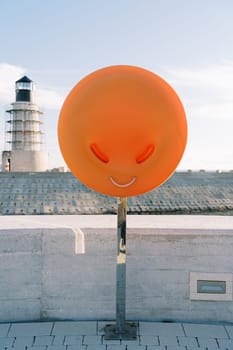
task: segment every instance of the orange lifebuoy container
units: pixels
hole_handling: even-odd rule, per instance
[[[152,190],[164,182],[175,170],[183,154],[187,140],[187,125],[185,113],[182,103],[173,88],[159,76],[149,71],[139,67],[119,65],[102,68],[92,73],[80,81],[67,96],[60,113],[58,125],[58,138],[61,151],[65,161],[72,172],[80,181],[96,191],[113,196],[133,196]]]

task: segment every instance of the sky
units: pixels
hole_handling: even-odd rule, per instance
[[[49,0],[0,0],[0,153],[4,148],[6,109],[15,99],[15,82],[25,74],[35,82],[36,90],[36,100],[43,112],[46,146],[49,153],[50,169],[64,164],[57,140],[57,126],[60,110],[64,100],[69,92],[78,81],[97,69],[116,64],[126,64],[145,68],[161,76],[173,87],[181,99],[185,109],[188,123],[188,143],[183,157],[177,170],[233,170],[233,0],[227,0]]]

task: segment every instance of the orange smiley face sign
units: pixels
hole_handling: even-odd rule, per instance
[[[121,65],[103,68],[92,73],[79,82],[72,90],[65,101],[60,114],[58,126],[58,138],[63,157],[71,171],[84,184],[97,191],[108,195],[124,197],[137,195],[149,191],[163,183],[175,170],[183,154],[187,139],[187,124],[184,109],[180,100],[175,92],[163,79],[151,72],[138,67]]]

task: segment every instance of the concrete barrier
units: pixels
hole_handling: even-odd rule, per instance
[[[99,319],[108,320],[115,318],[115,278],[116,256],[116,216],[72,216],[8,216],[0,218],[0,322],[13,321],[60,319],[93,320]],[[158,320],[222,321],[233,322],[232,282],[231,278],[233,262],[233,217],[185,216],[135,216],[127,217],[127,319]],[[190,273],[200,273],[200,279],[208,275],[208,281],[225,281],[232,288],[228,298],[224,299],[224,290],[222,300],[216,301],[216,290],[209,294],[205,292],[199,294],[200,300],[191,298],[190,287],[193,283],[190,279]],[[203,295],[208,300],[202,300]]]

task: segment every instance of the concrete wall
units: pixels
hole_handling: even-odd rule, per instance
[[[47,319],[71,319],[86,320],[115,318],[116,216],[49,216],[21,217],[2,217],[0,224],[0,321],[17,321]],[[219,301],[190,300],[190,272],[196,272],[232,274],[233,264],[233,217],[226,217],[146,216],[132,216],[127,219],[128,224],[127,235],[127,318],[145,320],[191,320],[226,321],[233,322],[233,300]]]

